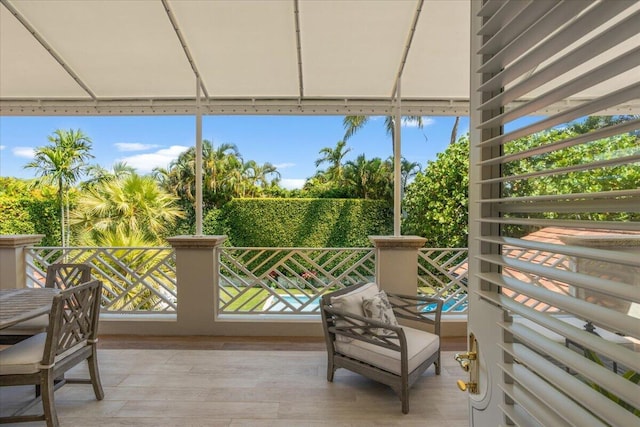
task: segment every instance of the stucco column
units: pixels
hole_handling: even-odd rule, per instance
[[[25,247],[39,244],[44,235],[0,235],[0,289],[13,289],[26,287],[26,254]]]
[[[426,239],[418,236],[369,236],[369,238],[374,244],[376,251],[376,280],[380,289],[395,293],[413,295],[417,294],[418,278],[418,250],[425,245]]]
[[[177,305],[177,322],[182,333],[189,334],[208,334],[212,329],[214,321],[218,291],[219,271],[219,255],[217,248],[226,240],[227,236],[208,236],[175,236],[167,239],[176,251],[176,276],[178,300]]]
[[[36,245],[42,240],[45,234],[2,234],[0,237],[0,289],[10,289],[23,288],[27,286],[27,263],[25,247]]]

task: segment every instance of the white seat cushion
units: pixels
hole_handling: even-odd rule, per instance
[[[46,331],[49,321],[49,314],[44,314],[31,319],[26,320],[18,323],[10,327],[0,330],[0,335],[34,335]]]
[[[46,338],[46,333],[40,333],[22,341],[5,349],[0,352],[0,375],[23,374],[37,373],[41,368],[41,363],[43,355]]]
[[[350,342],[340,341],[335,342],[336,351],[347,356],[367,363],[390,372],[401,375],[401,367],[400,352],[382,347],[366,342],[358,340],[351,340]],[[407,342],[408,360],[408,372],[410,373],[431,356],[438,351],[440,344],[438,335],[405,326],[401,328],[404,330]]]

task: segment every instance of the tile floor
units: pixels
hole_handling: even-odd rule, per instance
[[[444,351],[442,355],[443,367],[440,377],[435,374],[432,366],[411,389],[410,413],[403,416],[399,399],[391,389],[343,369],[337,370],[333,384],[326,381],[326,356],[317,343],[303,350],[257,350],[253,349],[215,350],[172,348],[108,348],[114,345],[103,345],[99,352],[100,370],[106,397],[103,401],[96,401],[90,385],[69,384],[56,391],[56,404],[62,426],[88,427],[95,426],[258,426],[383,426],[468,427],[467,397],[456,388],[455,380],[464,376],[453,358],[454,351]],[[0,391],[0,413],[5,413],[29,398],[32,388],[22,387],[3,387]],[[84,374],[84,365],[67,375],[71,377]],[[25,427],[46,425],[42,422],[19,424]],[[31,412],[39,412],[40,406],[36,405]]]

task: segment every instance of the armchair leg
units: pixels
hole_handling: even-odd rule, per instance
[[[334,366],[333,360],[330,356],[328,359],[327,366],[327,379],[329,382],[333,382],[334,375],[335,371],[336,370]]]
[[[441,355],[440,354],[440,350],[438,350],[438,354],[437,358],[434,363],[435,367],[435,371],[436,375],[440,375],[441,367],[440,359]]]
[[[402,409],[402,413],[404,414],[408,414],[409,412],[409,394],[408,390],[402,390],[401,395]]]
[[[59,423],[55,407],[54,396],[54,380],[51,370],[43,375],[42,383],[41,384],[43,409],[47,427],[58,427]]]
[[[88,365],[91,381],[95,395],[97,400],[102,400],[104,397],[104,392],[102,386],[98,368],[97,355],[94,347],[94,353],[87,359]]]

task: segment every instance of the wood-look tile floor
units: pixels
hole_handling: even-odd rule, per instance
[[[442,357],[443,369],[438,377],[431,367],[411,389],[410,414],[402,414],[399,398],[390,388],[343,369],[338,370],[332,383],[326,381],[326,355],[323,341],[316,339],[238,339],[192,338],[136,339],[130,344],[125,338],[103,338],[99,351],[99,365],[106,399],[96,402],[90,385],[69,384],[56,391],[55,398],[61,425],[79,427],[104,426],[258,426],[412,426],[457,427],[468,426],[467,395],[458,390],[455,381],[465,376],[453,358],[455,350],[464,350],[458,342],[444,341]],[[3,387],[0,391],[0,413],[5,414],[31,397],[33,387]],[[82,365],[69,372],[68,377],[86,375],[86,367]],[[25,427],[46,425],[42,423],[21,423]],[[31,412],[37,413],[42,406],[36,405]]]

